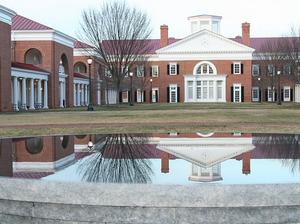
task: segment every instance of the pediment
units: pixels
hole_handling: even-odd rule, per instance
[[[241,142],[237,142],[236,139],[232,139],[231,143],[229,138],[225,141],[208,141],[202,142],[204,141],[194,142],[189,143],[186,141],[179,143],[173,144],[170,142],[161,143],[157,145],[158,149],[169,153],[177,157],[190,162],[198,166],[205,168],[207,168],[242,154],[252,150],[256,147],[250,142],[252,140],[242,140]]]
[[[167,46],[156,51],[157,54],[176,54],[183,53],[181,54],[188,53],[232,53],[236,52],[243,53],[250,53],[254,52],[254,49],[224,37],[220,35],[210,31],[206,30],[202,30],[189,36],[181,40]]]

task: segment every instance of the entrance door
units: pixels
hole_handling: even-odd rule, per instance
[[[170,85],[170,93],[169,100],[170,98],[170,103],[177,103],[177,85]]]

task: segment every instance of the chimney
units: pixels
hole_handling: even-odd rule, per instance
[[[245,45],[250,46],[250,23],[244,22],[246,23],[242,23],[242,43]]]
[[[168,26],[166,25],[161,25],[160,28],[160,48],[164,47],[168,45],[168,38],[169,40],[168,33]]]
[[[169,173],[169,153],[165,152],[162,152],[161,159],[161,173]]]
[[[251,151],[247,152],[242,155],[243,160],[242,164],[243,162],[242,167],[242,173],[246,175],[250,174],[251,170],[250,166],[251,164]]]

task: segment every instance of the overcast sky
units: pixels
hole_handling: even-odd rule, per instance
[[[221,34],[227,37],[234,37],[241,34],[241,23],[246,21],[251,23],[251,36],[255,37],[272,36],[281,36],[289,32],[291,26],[300,27],[300,0],[203,0],[134,0],[127,0],[128,3],[145,11],[151,19],[153,32],[152,33],[152,38],[159,38],[159,26],[166,23],[169,27],[169,32],[171,37],[181,38],[187,36],[190,32],[190,27],[187,18],[189,16],[203,14],[210,14],[219,15],[223,17],[221,24]],[[19,14],[34,20],[70,35],[76,37],[80,28],[79,23],[83,9],[93,7],[99,7],[103,0],[13,0],[0,0],[0,4],[5,6],[14,10]]]

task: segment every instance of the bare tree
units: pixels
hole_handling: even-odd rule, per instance
[[[265,42],[257,54],[260,61],[261,65],[264,65],[265,69],[264,77],[262,77],[261,82],[263,86],[267,86],[271,87],[272,97],[274,99],[277,92],[277,103],[281,105],[281,84],[283,77],[284,73],[283,68],[287,61],[286,44],[283,38],[277,38],[275,39],[271,39]]]
[[[288,59],[289,62],[291,66],[291,70],[292,78],[295,84],[296,84],[300,83],[300,28],[296,29],[297,28],[291,28],[291,32],[290,33],[285,39],[285,46]]]
[[[145,56],[149,51],[150,47],[149,42],[144,40],[148,39],[151,33],[150,25],[150,21],[146,13],[143,12],[136,8],[130,8],[128,4],[124,1],[114,0],[103,3],[99,9],[91,9],[83,11],[81,27],[82,31],[80,37],[83,41],[89,44],[90,46],[87,50],[91,52],[95,57],[100,59],[99,62],[106,71],[104,75],[108,78],[104,79],[111,87],[115,89],[117,93],[116,98],[117,104],[119,101],[119,94],[121,85],[125,77],[127,77],[131,68],[136,62],[146,60]]]

